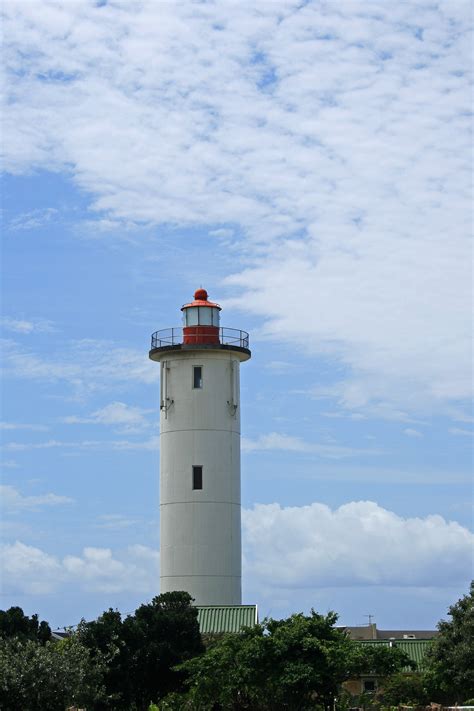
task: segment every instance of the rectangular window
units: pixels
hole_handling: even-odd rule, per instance
[[[363,684],[364,686],[364,692],[375,692],[376,690],[376,684],[375,680],[364,680]]]
[[[202,366],[194,366],[193,369],[193,388],[196,389],[202,389]]]
[[[201,465],[192,467],[193,481],[193,490],[202,490],[203,486],[203,468]]]

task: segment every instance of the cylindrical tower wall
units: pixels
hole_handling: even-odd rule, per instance
[[[186,589],[198,604],[241,604],[240,439],[239,375],[241,354],[231,350],[222,350],[218,348],[212,349],[161,352],[160,479],[160,542],[161,592]]]

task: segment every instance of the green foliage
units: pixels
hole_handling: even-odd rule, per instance
[[[0,638],[5,639],[15,637],[22,640],[30,640],[37,641],[43,644],[47,641],[51,639],[51,630],[47,622],[43,621],[39,624],[38,615],[35,614],[30,617],[26,616],[20,607],[14,606],[5,611],[0,609]]]
[[[45,711],[63,711],[68,705],[87,706],[95,703],[100,697],[103,690],[101,685],[102,671],[99,659],[93,660],[88,649],[74,637],[57,643],[48,642],[44,645],[28,639],[22,640],[17,637],[0,640],[0,708],[4,711]]]
[[[383,684],[381,699],[383,704],[390,706],[398,706],[399,704],[418,705],[424,705],[428,704],[430,700],[424,685],[424,679],[422,675],[418,674],[409,674],[400,673],[390,676]]]
[[[353,676],[368,675],[375,675],[379,677],[386,677],[399,672],[406,667],[414,669],[416,665],[403,650],[395,646],[391,647],[383,645],[371,645],[359,643],[353,653],[352,660],[352,668]]]
[[[360,669],[367,673],[372,670],[381,673],[404,666],[408,660],[407,655],[395,653],[390,649],[371,651],[365,650],[334,626],[338,616],[334,613],[323,616],[312,611],[310,615],[296,614],[285,620],[265,620],[254,628],[248,628],[238,635],[226,635],[212,643],[203,655],[187,662],[179,667],[188,674],[188,695],[176,695],[167,697],[159,709],[177,709],[210,710],[215,708],[232,710],[249,709],[256,711],[290,710],[299,711],[318,707],[331,708],[341,682],[358,674]]]
[[[197,618],[197,609],[191,606],[192,599],[187,592],[171,592],[155,597],[150,604],[142,605],[131,615],[122,620],[119,611],[109,610],[92,623],[82,622],[78,629],[78,635],[82,643],[88,647],[93,655],[97,653],[105,657],[107,664],[104,680],[107,692],[108,702],[103,708],[122,709],[148,709],[151,700],[159,700],[166,694],[182,688],[184,672],[174,669],[178,665],[203,651]]]
[[[452,704],[462,703],[465,699],[474,696],[474,580],[470,587],[470,592],[449,608],[450,621],[441,621],[438,625],[439,633],[427,655],[428,668],[426,673],[428,688],[431,694],[431,700]]]
[[[92,658],[100,658],[104,660],[104,682],[107,694],[107,700],[102,703],[102,708],[121,708],[120,704],[121,700],[130,698],[130,684],[127,665],[128,659],[128,653],[123,638],[122,621],[120,612],[110,609],[105,612],[95,621],[89,622],[81,621],[77,629],[77,637],[90,651]]]

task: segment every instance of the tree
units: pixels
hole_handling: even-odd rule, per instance
[[[374,675],[378,677],[388,677],[399,672],[404,668],[416,669],[416,665],[403,650],[395,646],[377,645],[358,643],[352,653],[351,666],[353,676],[370,675]]]
[[[22,608],[15,606],[10,608],[6,611],[0,609],[0,638],[4,638],[16,637],[23,640],[30,640],[37,641],[43,644],[47,641],[51,639],[51,630],[47,622],[43,621],[39,623],[37,613],[29,617],[24,614]]]
[[[105,698],[96,708],[120,708],[123,702],[127,708],[127,700],[131,697],[129,675],[128,654],[123,637],[123,627],[121,615],[118,610],[108,609],[97,620],[89,622],[83,620],[79,623],[76,634],[81,643],[89,649],[93,659],[99,658],[104,660],[104,681],[106,692]]]
[[[137,707],[147,709],[150,702],[162,698],[165,694],[181,688],[184,678],[184,673],[174,667],[204,651],[197,619],[197,609],[191,605],[192,599],[187,592],[169,592],[154,598],[150,604],[140,606],[133,616],[126,618],[123,624],[123,638],[129,651],[130,675],[133,681],[134,697]]]
[[[81,622],[78,631],[79,640],[91,650],[92,655],[98,654],[107,660],[105,683],[108,700],[103,708],[130,709],[134,704],[137,709],[147,709],[151,700],[158,700],[166,694],[182,688],[184,672],[174,669],[177,665],[202,652],[203,648],[197,620],[197,609],[191,605],[192,599],[187,592],[171,592],[155,597],[151,603],[140,606],[133,614],[122,620],[119,612],[110,609],[92,623]]]
[[[470,586],[470,592],[461,598],[449,608],[450,621],[440,621],[438,625],[439,635],[435,640],[427,656],[428,668],[426,677],[429,689],[437,701],[452,703],[462,703],[467,699],[474,696],[474,580]]]
[[[90,708],[102,695],[102,668],[99,658],[93,660],[88,649],[75,637],[57,642],[48,642],[44,645],[29,639],[22,640],[16,637],[0,640],[0,708],[4,711],[45,711],[63,711],[69,705],[85,705]]]
[[[188,674],[188,692],[186,696],[176,695],[166,698],[162,708],[210,710],[216,708],[237,711],[248,709],[255,711],[303,710],[323,706],[326,710],[331,708],[341,683],[356,674],[361,665],[367,673],[367,663],[373,668],[377,660],[375,654],[369,659],[360,646],[335,627],[337,615],[331,612],[324,616],[312,611],[310,615],[296,614],[284,620],[266,620],[252,628],[246,628],[239,634],[225,635],[209,647],[205,654],[182,664],[180,668]],[[390,665],[397,669],[408,660],[405,656],[397,655],[397,662]],[[388,649],[382,658],[386,669],[389,665],[388,658],[392,650]]]
[[[425,688],[423,675],[415,674],[398,673],[391,676],[384,682],[381,694],[381,698],[384,706],[397,706],[401,704],[405,704],[421,706],[429,703],[429,697]]]

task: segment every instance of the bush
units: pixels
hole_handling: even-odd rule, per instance
[[[63,711],[68,705],[85,706],[92,705],[103,696],[102,679],[102,669],[99,659],[93,660],[88,649],[81,644],[78,639],[73,637],[56,643],[48,642],[43,646],[37,642],[15,638],[0,641],[0,708],[4,711],[45,711]]]

